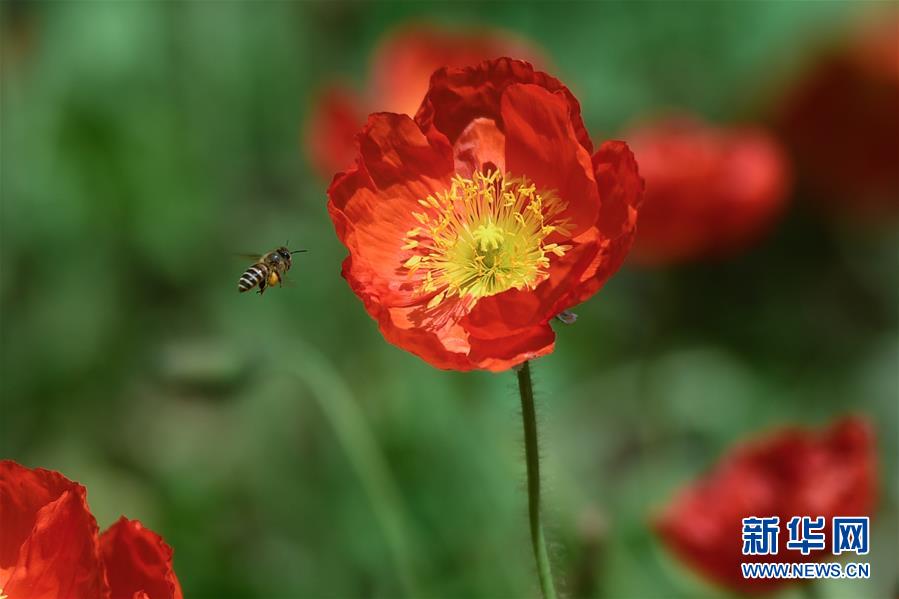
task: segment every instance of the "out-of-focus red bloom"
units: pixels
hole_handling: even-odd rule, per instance
[[[306,152],[316,171],[324,178],[329,178],[352,163],[355,152],[355,138],[364,120],[363,103],[356,94],[345,86],[334,85],[319,92],[311,111],[311,116],[306,127],[305,140]]]
[[[501,371],[553,350],[554,334],[548,322],[556,315],[591,296],[620,265],[631,245],[642,187],[633,155],[623,142],[604,142],[595,153],[582,121],[577,100],[559,81],[524,62],[502,57],[473,67],[442,69],[435,74],[416,118],[390,113],[373,114],[359,136],[356,165],[335,177],[329,189],[329,210],[338,235],[350,252],[342,272],[388,341],[443,369]]]
[[[356,154],[354,134],[361,129],[369,112],[383,111],[414,115],[426,93],[431,75],[441,67],[462,67],[505,56],[515,56],[538,65],[544,63],[535,47],[523,39],[505,31],[485,28],[469,29],[448,29],[428,24],[410,24],[388,34],[374,51],[370,69],[370,82],[365,93],[357,94],[340,85],[332,84],[318,93],[311,110],[305,137],[306,151],[319,173],[327,179],[351,165]]]
[[[137,522],[123,518],[101,535],[87,505],[85,488],[56,472],[40,469],[28,469],[12,461],[0,460],[0,595],[11,599],[182,599],[181,589],[172,567],[172,551],[160,537]]]
[[[765,131],[755,128],[719,128],[683,117],[671,117],[644,124],[625,134],[639,162],[641,174],[646,182],[645,201],[641,209],[633,255],[637,262],[655,265],[726,256],[749,246],[770,229],[784,206],[789,187],[790,169],[777,143]]]
[[[846,213],[865,219],[899,215],[899,11],[881,14],[878,23],[866,23],[845,43],[822,56],[794,85],[779,110],[779,129],[796,162],[804,185],[814,197]]]
[[[712,471],[680,491],[655,521],[655,528],[667,546],[682,559],[708,578],[740,592],[762,592],[789,582],[784,579],[744,579],[740,566],[740,562],[786,562],[819,561],[832,557],[830,525],[833,516],[870,516],[875,506],[877,489],[877,461],[874,435],[868,423],[858,418],[844,418],[820,433],[794,428],[779,431],[769,437],[739,445],[722,458]],[[742,556],[742,518],[778,516],[780,520],[779,551],[777,555]],[[794,516],[826,517],[826,551],[812,551],[807,557],[796,551],[785,551],[787,536],[786,524]]]

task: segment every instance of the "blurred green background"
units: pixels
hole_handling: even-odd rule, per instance
[[[429,597],[523,597],[537,595],[527,528],[520,421],[513,374],[440,372],[385,342],[338,272],[344,254],[326,212],[325,182],[311,170],[299,144],[312,94],[336,76],[363,86],[372,49],[391,28],[409,21],[499,26],[534,40],[579,98],[589,130],[598,138],[645,114],[674,105],[722,121],[762,116],[770,97],[819,45],[870,4],[814,2],[567,3],[163,2],[3,2],[2,143],[2,386],[0,456],[60,471],[83,484],[102,529],[122,513],[145,522],[175,547],[175,567],[188,598],[394,597],[416,592]],[[874,231],[834,223],[797,197],[784,221],[757,249],[732,261],[652,271],[626,268],[578,311],[578,324],[560,329],[555,353],[535,363],[549,529],[558,579],[570,597],[724,597],[689,573],[662,549],[647,527],[648,515],[738,438],[783,423],[819,424],[847,410],[866,414],[877,423],[884,481],[867,582],[818,582],[820,597],[892,598],[896,589],[897,343],[896,229]],[[286,240],[309,249],[290,272],[296,285],[258,296],[236,294],[236,280],[245,265],[232,254],[270,249]]]

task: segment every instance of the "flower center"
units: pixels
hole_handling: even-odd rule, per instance
[[[568,236],[570,228],[565,220],[558,218],[567,205],[551,191],[538,191],[530,179],[489,171],[485,173],[475,172],[471,179],[456,175],[449,189],[418,201],[425,211],[412,213],[420,225],[407,232],[402,249],[416,252],[403,265],[418,282],[416,292],[425,295],[434,294],[427,306],[431,308],[454,296],[468,300],[494,295],[510,289],[532,289],[547,277],[551,254],[560,257],[572,246],[546,242],[552,233]]]

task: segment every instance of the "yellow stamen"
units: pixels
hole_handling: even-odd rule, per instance
[[[442,302],[444,298],[445,292],[441,292],[436,295],[428,302],[427,306],[429,309],[433,308],[438,305]]]
[[[403,264],[410,274],[415,274],[418,285],[415,290],[421,294],[436,294],[427,302],[428,309],[433,308],[449,298],[475,299],[497,294],[510,289],[532,289],[547,277],[551,256],[562,257],[572,246],[545,242],[550,235],[568,236],[569,224],[559,217],[567,205],[552,191],[538,190],[533,182],[526,178],[492,171],[485,173],[475,173],[472,178],[454,176],[449,189],[419,200],[418,204],[426,208],[426,212],[412,212],[413,217],[422,225],[407,231],[400,249],[416,251]]]

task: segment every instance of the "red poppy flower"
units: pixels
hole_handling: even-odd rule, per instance
[[[99,536],[97,524],[87,505],[85,488],[56,472],[40,469],[29,469],[11,461],[0,460],[0,596],[9,599],[182,599],[181,589],[172,567],[172,551],[160,537],[137,522],[123,518]]]
[[[328,179],[353,163],[356,152],[354,136],[364,125],[366,114],[377,111],[414,115],[426,93],[431,75],[441,67],[461,67],[504,56],[517,56],[537,65],[543,62],[535,48],[523,39],[504,31],[486,28],[468,29],[446,29],[431,24],[410,24],[387,35],[373,54],[368,90],[362,94],[356,94],[344,86],[333,84],[320,91],[311,109],[305,139],[307,153],[321,176]]]
[[[875,440],[870,426],[859,418],[844,418],[820,433],[798,429],[786,429],[763,439],[742,444],[730,451],[709,473],[680,491],[656,520],[655,526],[662,539],[675,554],[710,579],[740,592],[765,591],[788,582],[783,579],[744,579],[740,562],[786,562],[819,561],[832,555],[830,551],[814,551],[805,557],[799,551],[785,551],[786,523],[794,516],[825,517],[827,539],[826,546],[830,548],[830,523],[833,516],[870,516],[875,506],[877,481]],[[742,556],[742,518],[779,516],[781,531],[778,555]]]
[[[641,209],[634,258],[644,264],[667,264],[731,254],[749,246],[768,230],[781,212],[787,197],[789,170],[782,152],[770,136],[761,130],[752,128],[716,128],[693,119],[671,118],[640,126],[626,134],[640,165],[641,174],[646,182],[645,202]]]
[[[503,370],[552,351],[555,337],[549,322],[555,315],[591,296],[620,265],[631,244],[642,186],[632,154],[623,142],[605,142],[595,153],[580,116],[579,103],[562,83],[525,62],[503,58],[464,68],[442,69],[432,76],[430,88],[415,119],[392,113],[373,114],[359,136],[356,166],[335,177],[329,189],[329,210],[339,237],[349,250],[342,272],[388,340],[439,368]]]
[[[877,23],[866,23],[845,43],[822,56],[793,86],[780,108],[779,127],[786,143],[794,156],[805,186],[815,198],[845,213],[864,219],[899,216],[899,79],[899,13],[895,11],[881,15]]]

